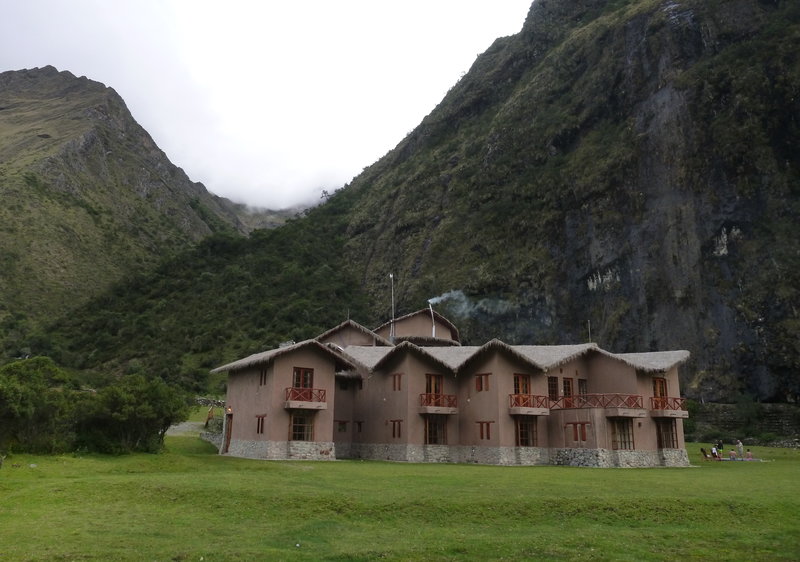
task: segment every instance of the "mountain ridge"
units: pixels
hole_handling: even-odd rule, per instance
[[[794,400],[800,397],[800,319],[794,303],[800,302],[800,256],[794,227],[800,217],[800,94],[800,6],[787,1],[613,0],[536,0],[519,34],[496,40],[427,117],[392,150],[320,205],[284,226],[244,242],[220,233],[163,266],[157,276],[123,284],[43,333],[38,349],[69,365],[118,372],[145,370],[166,378],[201,380],[208,368],[289,339],[303,339],[354,315],[364,325],[383,323],[392,313],[388,273],[394,274],[397,314],[418,310],[434,297],[439,311],[458,325],[465,343],[481,343],[496,336],[509,343],[573,343],[591,340],[615,352],[686,348],[693,353],[681,386],[690,398],[732,401],[746,393],[760,400]]]

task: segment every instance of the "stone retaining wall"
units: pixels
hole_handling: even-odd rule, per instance
[[[264,441],[231,440],[227,454],[232,456],[255,459],[276,460],[336,460],[335,446],[333,442],[279,441],[281,442]]]

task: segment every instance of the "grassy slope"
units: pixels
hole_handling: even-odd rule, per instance
[[[18,456],[8,459],[0,475],[2,555],[3,560],[101,559],[200,560],[285,559],[558,559],[631,560],[718,559],[791,560],[800,555],[800,458],[796,450],[755,448],[755,453],[775,462],[703,463],[691,469],[576,469],[564,467],[505,467],[367,462],[269,462],[221,457],[195,437],[174,437],[167,440],[169,451],[161,455],[134,455],[126,457],[44,457]]]

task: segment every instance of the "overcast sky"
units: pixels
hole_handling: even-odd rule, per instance
[[[448,90],[496,38],[519,32],[533,0],[261,0],[21,0],[4,2],[0,24],[0,71],[51,65],[111,86],[124,98],[133,115],[174,162],[212,192],[250,205],[276,208],[317,201],[322,189],[336,190],[391,149],[432,110]]]

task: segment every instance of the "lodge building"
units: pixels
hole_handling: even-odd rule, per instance
[[[261,459],[373,459],[419,462],[468,462],[509,465],[564,465],[609,467],[688,466],[681,421],[688,416],[679,388],[678,367],[689,358],[688,350],[618,354],[608,352],[591,343],[572,345],[510,345],[495,339],[481,346],[461,346],[457,327],[431,309],[423,309],[371,330],[349,320],[311,340],[285,345],[218,367],[215,372],[228,372],[226,410],[220,454]]]

